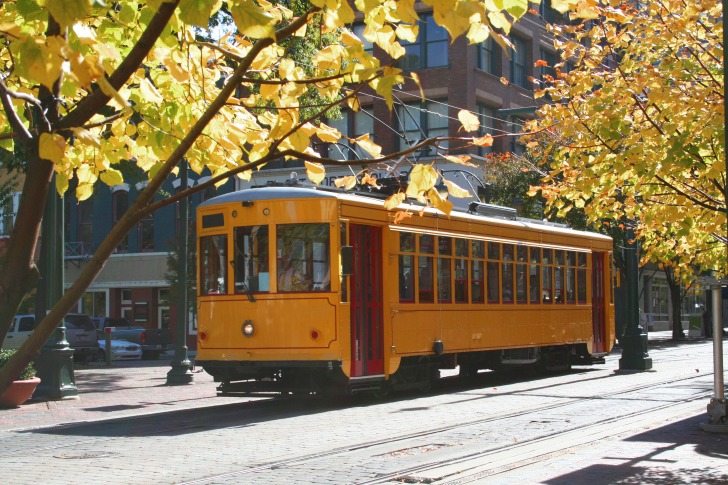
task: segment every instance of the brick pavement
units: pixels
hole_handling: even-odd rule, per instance
[[[163,356],[159,361],[136,361],[116,362],[108,369],[103,363],[75,364],[74,374],[78,393],[78,397],[54,401],[46,401],[34,399],[15,409],[0,409],[0,430],[26,429],[78,422],[88,422],[178,410],[206,407],[228,403],[241,402],[241,398],[216,396],[216,386],[211,377],[200,368],[194,368],[193,384],[170,386],[166,385],[167,373],[170,369],[171,358]]]
[[[92,449],[107,452],[114,462],[114,453],[129,453],[118,446],[134,448],[138,456],[151,457],[164,464],[164,470],[153,470],[143,464],[131,466],[128,460],[124,464],[137,479],[135,483],[171,483],[195,477],[210,476],[200,457],[234,468],[236,460],[261,459],[243,444],[233,440],[235,428],[245,428],[247,439],[254,439],[256,418],[237,418],[238,414],[252,412],[243,408],[231,409],[227,418],[224,409],[217,411],[217,426],[203,436],[190,434],[190,438],[207,444],[192,455],[180,452],[176,432],[169,436],[162,433],[149,439],[133,430],[133,422],[122,418],[138,416],[140,422],[148,421],[156,415],[170,417],[169,411],[195,410],[230,403],[240,403],[242,399],[217,397],[212,379],[203,372],[195,372],[193,385],[165,386],[166,375],[170,368],[168,361],[121,363],[110,369],[97,365],[76,368],[76,381],[79,391],[79,399],[47,402],[31,402],[16,409],[0,411],[0,433],[13,434],[20,449],[22,442],[42,436],[50,445],[61,439],[95,439],[94,421],[104,421],[106,436],[117,436],[121,439],[95,442]],[[526,463],[519,469],[493,477],[483,476],[481,483],[545,483],[559,485],[588,483],[728,483],[728,435],[708,434],[698,429],[698,424],[706,419],[705,403],[701,402],[666,420],[664,426],[634,429],[617,440],[612,439],[586,449],[577,449],[531,465]],[[463,403],[458,403],[446,395],[415,399],[378,406],[393,419],[400,419],[408,413],[425,413],[427,409],[446,405],[448,409],[472,409],[479,405],[493,406],[479,392],[463,393]],[[326,435],[317,419],[307,419],[305,410],[295,409],[309,428],[299,424],[296,429],[303,435],[276,441],[275,456],[291,456],[316,443],[328,449],[334,437]],[[339,430],[336,438],[343,443],[353,443],[366,423],[355,423],[359,412],[355,407],[335,410],[333,421],[349,424]],[[301,468],[278,469],[277,479],[300,484]],[[264,432],[277,437],[285,436],[289,423],[283,419],[278,423],[268,423]],[[330,480],[319,474],[317,483],[343,483],[341,472],[331,471]],[[215,483],[254,483],[253,476],[235,476]],[[48,477],[35,476],[34,483],[63,483],[50,470]],[[532,383],[525,382],[511,386],[528,390],[536,396],[542,392]],[[667,333],[650,335],[653,345],[670,337]],[[18,463],[34,457],[8,451]],[[54,425],[77,424],[75,431],[61,426],[55,433]],[[95,470],[101,481],[109,481],[103,470]],[[43,434],[17,432],[43,428]],[[470,436],[462,436],[452,441],[466,443]],[[375,465],[371,471],[373,477],[382,468]],[[258,483],[272,483],[269,478],[261,477]],[[122,478],[113,483],[132,483]],[[364,466],[359,460],[351,466]]]

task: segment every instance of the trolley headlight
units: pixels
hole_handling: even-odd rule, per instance
[[[252,321],[248,320],[247,320],[243,323],[242,328],[242,333],[246,336],[251,336],[253,335],[255,331],[255,327]]]

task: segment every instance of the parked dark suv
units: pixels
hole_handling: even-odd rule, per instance
[[[85,314],[70,313],[64,319],[66,330],[66,337],[69,343],[70,347],[74,349],[74,358],[89,361],[94,361],[99,359],[101,354],[95,325],[89,316]]]

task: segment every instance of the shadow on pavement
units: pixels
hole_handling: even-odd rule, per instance
[[[213,406],[203,408],[172,411],[79,423],[72,423],[56,426],[18,431],[18,433],[26,433],[50,435],[96,437],[174,436],[179,436],[216,429],[243,428],[256,425],[263,422],[318,413],[324,408],[331,409],[331,403],[310,399],[264,399],[260,400]],[[127,409],[146,407],[144,402],[131,405],[108,406],[110,412]]]
[[[699,462],[675,458],[685,456],[678,448],[689,447],[691,452],[723,460],[728,460],[728,435],[713,434],[703,431],[699,426],[701,422],[706,420],[705,416],[699,415],[633,436],[624,441],[629,442],[638,442],[644,444],[644,454],[637,456],[606,456],[596,460],[603,462],[542,482],[549,485],[569,485],[587,483],[594,485],[621,483],[671,485],[679,483],[722,484],[728,483],[728,470],[724,467],[719,468],[702,466]],[[610,460],[614,465],[603,463]]]

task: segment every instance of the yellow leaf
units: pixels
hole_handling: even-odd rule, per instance
[[[282,79],[294,79],[292,76],[295,69],[295,63],[293,59],[287,58],[282,58],[279,64],[279,77]]]
[[[467,110],[461,110],[458,114],[458,118],[462,124],[465,131],[472,132],[477,131],[480,126],[479,120],[477,116],[471,112]]]
[[[338,130],[323,123],[320,123],[316,130],[316,134],[321,141],[328,143],[335,143],[341,138],[341,134]]]
[[[449,195],[458,198],[468,198],[473,196],[467,190],[460,187],[454,183],[450,181],[443,179],[444,182],[447,187]]]
[[[384,208],[388,210],[394,209],[404,202],[406,199],[406,194],[402,192],[399,192],[387,198],[384,203]]]
[[[120,171],[110,168],[100,174],[100,178],[104,183],[110,187],[114,187],[114,186],[122,184],[124,182],[122,174]]]
[[[398,38],[412,43],[416,42],[418,34],[418,25],[414,25],[398,24],[395,32],[397,37]]]
[[[71,72],[82,86],[87,88],[100,77],[104,75],[104,70],[102,64],[97,56],[88,56],[84,58],[80,53],[75,53],[69,57],[69,63],[71,68]]]
[[[64,195],[67,190],[69,186],[69,180],[66,174],[61,172],[57,172],[55,178],[55,183],[56,189],[59,195]]]
[[[93,183],[79,183],[76,189],[76,196],[79,202],[88,199],[93,193]]]
[[[417,85],[419,89],[420,93],[420,97],[421,99],[425,99],[426,97],[421,83],[419,77],[416,72],[412,72],[411,71],[410,76],[412,79]]]
[[[317,185],[321,183],[325,177],[326,173],[324,166],[322,164],[305,161],[305,166],[307,171],[307,175],[310,180]]]
[[[357,182],[357,178],[352,175],[341,177],[334,180],[334,185],[339,188],[344,187],[345,190],[350,190],[356,186]]]
[[[96,175],[89,165],[86,163],[84,163],[76,169],[76,176],[79,180],[79,184],[93,184],[97,179]]]
[[[55,134],[41,133],[39,140],[39,154],[40,158],[51,161],[56,164],[60,164],[66,149],[66,141],[61,135]]]
[[[587,20],[592,20],[596,19],[600,17],[600,11],[598,7],[593,5],[587,5],[586,2],[580,2],[577,7],[576,13],[571,14],[575,17]]]
[[[398,224],[402,222],[404,220],[413,216],[410,212],[400,211],[395,214],[394,223],[394,224]]]
[[[362,178],[361,183],[363,185],[369,185],[375,188],[380,188],[377,178],[367,173],[365,173]]]
[[[453,208],[453,204],[449,201],[441,197],[438,191],[431,187],[427,193],[430,201],[434,207],[449,216]]]
[[[71,128],[74,135],[78,140],[85,144],[94,146],[98,148],[102,148],[101,147],[100,139],[98,135],[86,129],[82,128]]]
[[[236,24],[240,32],[244,35],[249,37],[258,39],[267,38],[275,38],[275,17],[258,6],[251,0],[243,0],[232,5],[231,9],[231,13]]]
[[[493,137],[490,135],[486,135],[482,137],[474,137],[473,140],[473,144],[477,146],[488,147],[493,145]]]
[[[145,77],[140,83],[140,92],[143,99],[148,102],[155,105],[160,104],[164,101],[164,99],[157,90],[155,86]]]
[[[404,78],[401,73],[401,69],[385,66],[382,71],[382,75],[380,78],[373,80],[370,84],[376,91],[380,95],[385,98],[388,107],[391,111],[393,105],[392,89],[396,86],[404,83]]]
[[[468,155],[456,155],[458,156],[445,154],[444,153],[443,157],[447,160],[457,164],[475,168],[478,166],[468,161],[472,158]]]
[[[379,158],[381,155],[382,148],[371,140],[370,141],[369,134],[364,134],[354,139],[354,142],[371,155],[372,158]]]
[[[185,82],[189,81],[190,77],[190,72],[182,68],[179,64],[172,59],[168,57],[163,60],[164,65],[175,80],[179,82]]]
[[[430,165],[416,164],[410,173],[408,186],[405,194],[410,197],[416,197],[424,193],[433,188],[439,177],[439,175],[435,169]]]

